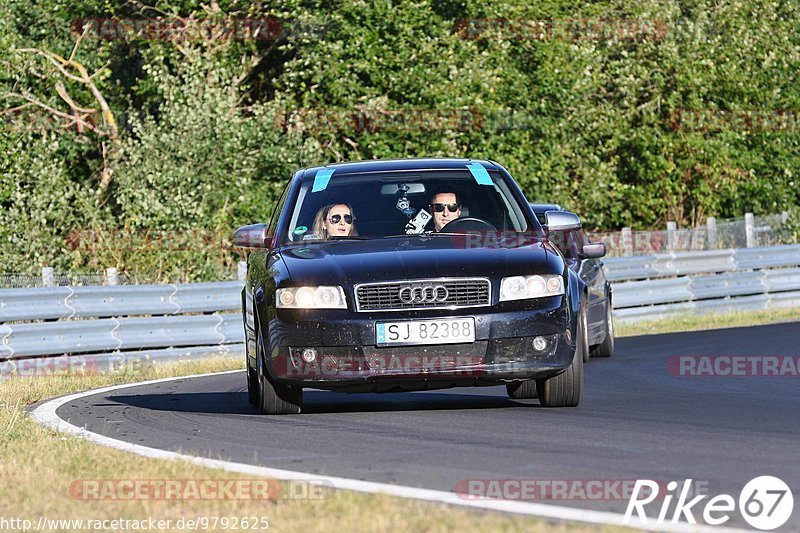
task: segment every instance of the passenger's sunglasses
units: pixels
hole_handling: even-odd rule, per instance
[[[447,203],[449,204],[441,203],[434,203],[430,205],[434,212],[441,213],[447,208],[451,213],[455,213],[459,209],[460,205],[455,203]]]
[[[337,214],[330,216],[329,221],[333,224],[338,224],[342,219],[342,215],[338,214]],[[348,214],[349,215],[344,215],[344,222],[347,224],[352,224],[353,222],[353,216]]]

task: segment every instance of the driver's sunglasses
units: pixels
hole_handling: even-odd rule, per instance
[[[333,224],[338,224],[342,219],[342,215],[338,214],[337,214],[330,216],[329,221]],[[353,216],[348,214],[344,216],[344,222],[349,225],[353,223]]]
[[[451,213],[455,213],[459,209],[460,205],[456,203],[434,203],[430,205],[434,212],[441,213],[447,208]]]

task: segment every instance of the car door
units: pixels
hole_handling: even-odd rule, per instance
[[[579,276],[586,283],[589,295],[589,304],[588,315],[590,344],[595,344],[601,342],[605,332],[606,308],[606,279],[602,267],[603,262],[599,259],[584,258],[580,253],[580,261]],[[583,229],[574,230],[574,237],[578,249],[582,251],[584,245],[591,242]]]
[[[605,278],[602,268],[602,262],[598,259],[585,258],[582,253],[583,246],[590,242],[583,229],[575,229],[563,232],[552,232],[551,239],[561,251],[567,261],[569,268],[576,272],[586,285],[588,294],[587,317],[590,344],[596,344],[602,341],[605,330]]]
[[[245,334],[248,345],[247,352],[253,359],[255,352],[255,324],[254,303],[255,293],[260,289],[258,281],[264,279],[265,275],[263,271],[266,264],[266,259],[270,251],[263,249],[254,249],[248,253],[248,274],[243,291],[243,306],[245,318]],[[288,197],[288,192],[292,182],[291,178],[285,185],[269,221],[267,234],[274,236],[278,220]],[[250,362],[255,366],[255,360]]]

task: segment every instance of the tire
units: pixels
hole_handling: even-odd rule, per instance
[[[609,299],[607,304],[606,321],[606,334],[603,342],[594,348],[592,356],[599,357],[610,357],[614,355],[615,345],[614,330],[612,316],[612,309],[611,300]]]
[[[302,405],[302,387],[291,387],[274,382],[269,376],[264,366],[264,362],[263,339],[259,330],[257,345],[257,356],[259,385],[259,407],[262,414],[272,415],[293,414],[300,414]]]
[[[260,384],[257,370],[251,368],[249,355],[246,353],[247,381],[248,402],[255,407],[259,407],[260,403]]]
[[[247,347],[249,346],[247,334],[246,309],[245,299],[246,297],[244,289],[242,291],[242,313],[245,344],[245,348],[246,370],[248,402],[254,407],[258,407],[260,398],[259,382],[257,370],[251,367],[250,360],[250,355]]]
[[[584,363],[587,362],[591,355],[588,334],[588,312],[585,307],[582,307],[580,313],[578,325],[577,336],[576,342],[577,346],[576,350],[580,351],[580,355]]]
[[[537,393],[541,405],[545,407],[574,407],[579,405],[582,399],[584,380],[584,360],[579,346],[574,353],[571,365],[562,373],[550,378],[536,381]]]
[[[537,398],[537,392],[535,380],[528,380],[522,382],[510,383],[506,385],[507,393],[510,398],[515,399],[532,399]]]

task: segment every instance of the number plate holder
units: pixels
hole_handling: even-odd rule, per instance
[[[376,346],[433,345],[444,344],[471,343],[475,341],[475,317],[461,317],[459,318],[450,318],[398,321],[379,321],[375,323]]]

